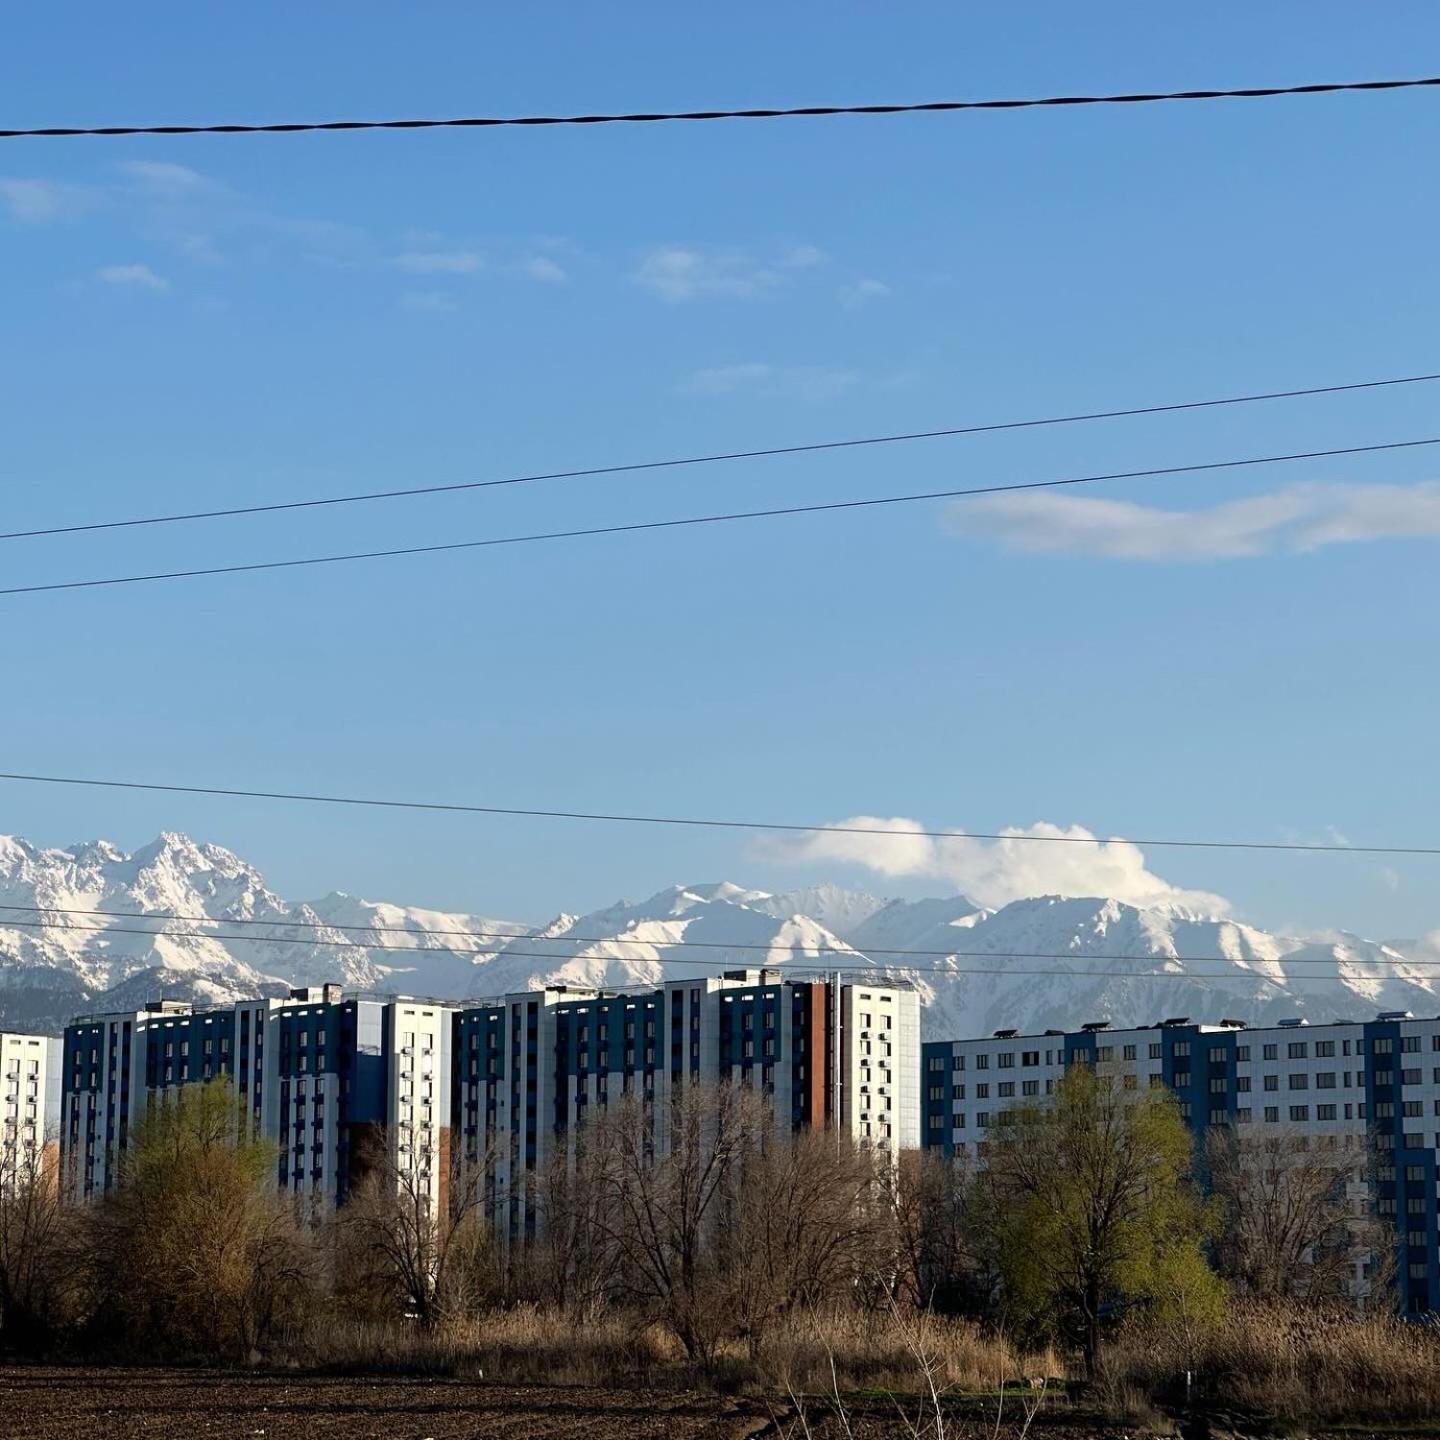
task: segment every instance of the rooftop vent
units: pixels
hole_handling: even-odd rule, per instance
[[[1017,1028],[1004,1028],[993,1031],[993,1038],[1007,1039],[1014,1038],[1018,1033]]]
[[[1108,1029],[1111,1022],[1107,1020],[1087,1022],[1081,1025],[1082,1032],[1092,1033]]]
[[[1234,1029],[1243,1029],[1247,1028],[1247,1023],[1245,1020],[1232,1018],[1224,1018],[1219,1022],[1222,1027]]]
[[[1304,1018],[1287,1018],[1276,1021],[1278,1028],[1298,1028],[1308,1026],[1309,1021]]]
[[[1062,1037],[1066,1032],[1060,1029],[1049,1028],[1044,1031],[1044,1036]]]
[[[1410,1010],[1380,1011],[1376,1018],[1383,1022],[1389,1022],[1414,1019],[1413,1014]]]

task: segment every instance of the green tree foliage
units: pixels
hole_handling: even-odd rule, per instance
[[[273,1143],[241,1137],[237,1105],[228,1080],[186,1086],[157,1101],[136,1132],[123,1165],[120,1186],[93,1214],[89,1250],[96,1321],[134,1341],[170,1353],[245,1357],[262,1348],[301,1313],[312,1288],[311,1255],[288,1201],[275,1190],[276,1150]]]
[[[990,1131],[983,1168],[972,1191],[972,1222],[999,1276],[1010,1317],[1040,1331],[1052,1327],[1079,1345],[1092,1375],[1104,1325],[1141,1306],[1192,1325],[1218,1316],[1223,1307],[1223,1286],[1206,1264],[1202,1246],[1210,1227],[1210,1211],[1190,1182],[1192,1143],[1174,1099],[1166,1093],[1128,1091],[1086,1066],[1074,1066],[1045,1101],[1023,1105]]]

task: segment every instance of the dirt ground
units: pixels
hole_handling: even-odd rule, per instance
[[[491,1386],[469,1382],[412,1378],[303,1376],[293,1378],[206,1371],[45,1369],[0,1369],[0,1436],[5,1440],[193,1440],[232,1440],[232,1436],[260,1440],[426,1440],[558,1440],[562,1437],[593,1437],[597,1440],[734,1440],[754,1434],[767,1420],[765,1410],[707,1395]]]
[[[783,1404],[774,1411],[761,1400],[685,1392],[503,1386],[442,1379],[249,1374],[224,1371],[0,1367],[0,1440],[276,1440],[532,1440],[799,1440],[804,1432]],[[876,1399],[859,1406],[852,1419],[854,1440],[887,1440],[912,1433],[896,1418],[893,1403]],[[1030,1431],[1033,1440],[1094,1440],[1094,1430],[1051,1422]],[[993,1421],[967,1417],[946,1430],[958,1440],[995,1440]],[[817,1407],[808,1418],[814,1440],[829,1440],[847,1433]],[[1015,1440],[1007,1425],[999,1440]]]

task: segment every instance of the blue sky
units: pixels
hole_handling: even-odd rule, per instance
[[[0,152],[4,529],[1388,376],[1438,369],[1434,157],[1440,95],[1427,93],[940,117],[386,135],[4,142]],[[5,599],[4,769],[552,807],[829,821],[862,814],[986,831],[1045,823],[1113,834],[1436,844],[1436,459],[1424,450],[1159,481],[1115,482],[1030,510],[934,505],[362,565]],[[793,104],[1360,79],[1440,70],[1440,14],[1428,3],[1167,7],[1137,4],[879,7],[828,4],[345,7],[155,5],[89,14],[84,33],[43,7],[10,16],[0,71],[6,125]],[[781,853],[736,835],[359,812],[5,785],[0,829],[56,845],[99,834],[135,846],[166,826],[231,845],[290,896],[332,889],[531,919],[700,877],[782,886],[822,875],[902,894],[1096,885],[1215,892],[1256,922],[1405,935],[1440,926],[1435,862],[1184,852],[1046,859],[1062,849]],[[129,532],[0,543],[5,585],[1407,439],[1438,433],[1435,386],[1350,397]]]

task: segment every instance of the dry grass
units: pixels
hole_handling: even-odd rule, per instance
[[[1002,1338],[985,1336],[973,1322],[918,1315],[900,1321],[889,1313],[839,1309],[797,1319],[768,1336],[755,1352],[738,1343],[725,1348],[705,1372],[687,1363],[677,1344],[659,1328],[616,1313],[578,1322],[562,1314],[532,1306],[519,1306],[480,1317],[455,1320],[428,1332],[413,1324],[385,1324],[333,1318],[313,1325],[289,1351],[292,1363],[331,1372],[429,1374],[513,1384],[630,1385],[689,1387],[703,1385],[724,1390],[791,1389],[797,1393],[875,1390],[913,1393],[922,1380],[913,1345],[932,1357],[941,1383],[952,1393],[992,1392],[1003,1385],[1023,1385],[1029,1378],[1063,1374],[1062,1362],[1051,1352],[1021,1355]]]
[[[1173,1401],[1182,1397],[1184,1370],[1194,1370],[1197,1401],[1218,1410],[1285,1423],[1395,1422],[1421,1420],[1440,1413],[1440,1327],[1432,1322],[1409,1322],[1387,1316],[1363,1317],[1296,1307],[1251,1305],[1236,1307],[1222,1324],[1188,1350],[1173,1337],[1143,1327],[1123,1332],[1106,1354],[1103,1367],[1111,1383],[1143,1396]]]
[[[602,1317],[579,1324],[529,1305],[447,1322],[428,1332],[414,1323],[386,1323],[331,1319],[312,1326],[292,1351],[290,1359],[304,1367],[347,1373],[429,1374],[515,1384],[603,1385],[624,1383],[651,1384],[682,1359],[673,1345],[651,1327],[638,1327],[619,1317]]]
[[[1028,1380],[1063,1375],[1065,1367],[1051,1350],[1031,1355],[1019,1352],[1003,1337],[985,1334],[975,1322],[927,1315],[841,1309],[796,1319],[768,1339],[757,1358],[765,1379],[805,1392],[832,1390],[831,1359],[841,1390],[914,1391],[921,1380],[917,1353],[932,1360],[937,1382],[952,1393],[992,1392],[1006,1385],[1025,1384]]]

